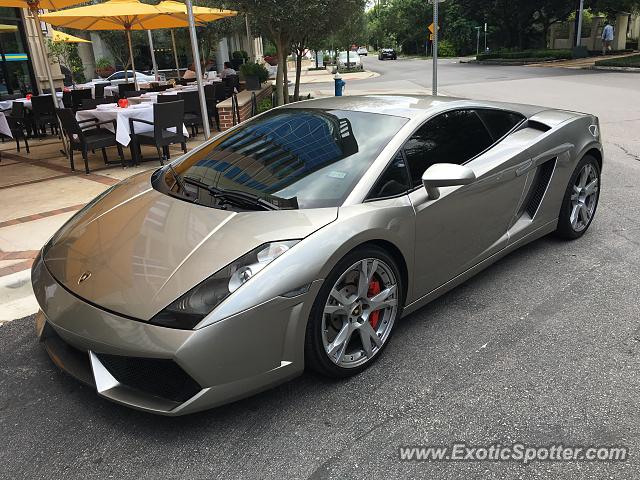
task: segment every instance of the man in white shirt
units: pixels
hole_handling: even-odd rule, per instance
[[[231,63],[229,62],[224,62],[224,68],[220,73],[220,77],[224,79],[225,78],[230,75],[237,75],[237,73],[232,67]]]
[[[606,55],[607,51],[611,51],[611,44],[613,40],[614,36],[614,29],[612,25],[607,21],[605,21],[605,25],[602,34],[602,49],[603,55]]]
[[[183,79],[188,80],[192,80],[196,79],[195,65],[191,64],[188,68],[183,75]]]

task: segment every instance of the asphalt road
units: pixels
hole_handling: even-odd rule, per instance
[[[450,94],[536,103],[597,113],[601,117],[606,151],[601,202],[591,230],[580,240],[568,243],[546,237],[507,257],[463,285],[402,321],[388,349],[373,368],[347,381],[329,381],[309,373],[276,389],[227,406],[183,418],[153,417],[112,404],[56,369],[34,339],[32,319],[13,321],[0,328],[0,478],[191,478],[254,479],[555,478],[640,478],[640,376],[640,145],[638,134],[640,124],[638,76],[517,67],[486,67],[452,64],[441,69],[453,79],[442,87]],[[507,444],[518,441],[532,445],[625,445],[632,454],[627,462],[537,462],[527,465],[511,462],[405,462],[398,460],[399,445],[447,445],[460,440],[474,445]],[[378,79],[359,82],[363,89],[395,79],[390,61],[380,68],[390,69]],[[402,61],[415,72],[422,72],[425,61]],[[421,84],[423,77],[408,78],[405,70],[403,81]]]

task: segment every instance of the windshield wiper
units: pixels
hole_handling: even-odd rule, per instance
[[[207,190],[214,198],[221,200],[226,203],[228,203],[243,207],[259,207],[265,210],[280,210],[279,206],[253,194],[246,192],[235,190],[227,190],[208,185],[198,180],[191,177],[185,177],[181,180],[185,182]]]
[[[188,193],[185,187],[185,184],[182,178],[175,170],[171,164],[170,162],[167,166],[168,168],[172,173],[176,182],[181,190],[188,196]]]

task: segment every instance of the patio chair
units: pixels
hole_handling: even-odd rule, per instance
[[[207,85],[204,86],[206,104],[207,104],[208,115],[211,123],[211,120],[215,120],[216,128],[220,131],[219,116],[217,108],[217,104],[224,99],[224,87],[220,82],[215,84]]]
[[[140,90],[132,90],[128,91],[125,91],[124,94],[124,98],[138,97],[144,93],[144,91]]]
[[[230,98],[234,93],[238,93],[240,90],[240,84],[238,75],[227,75],[223,80],[225,98]]]
[[[203,122],[199,96],[198,91],[191,91],[187,92],[179,92],[177,96],[180,99],[184,101],[184,123],[186,126],[191,128],[192,135],[194,136],[198,134],[198,126],[202,126]]]
[[[100,83],[95,83],[94,86],[94,98],[96,99],[100,99],[105,97],[105,87],[111,84],[109,83],[111,82],[102,82]]]
[[[125,92],[130,91],[134,91],[135,89],[135,84],[133,83],[122,83],[118,85],[118,96],[121,98],[125,98]]]
[[[86,110],[95,109],[98,104],[98,100],[92,98],[88,98],[86,99],[82,99],[79,110]]]
[[[51,89],[49,88],[45,88],[42,90],[42,94],[45,95],[50,95],[51,93]],[[64,88],[60,87],[56,87],[55,90],[57,92],[62,92]]]
[[[52,96],[50,94],[46,95],[40,95],[31,97],[34,131],[34,132],[41,136],[46,133],[46,125],[50,126],[51,130],[51,134],[59,134],[58,129],[55,112],[56,111]]]
[[[140,145],[151,145],[156,147],[161,165],[170,158],[169,146],[173,144],[180,144],[184,153],[187,153],[186,138],[183,133],[184,117],[184,100],[172,101],[174,102],[155,103],[153,106],[153,122],[136,118],[130,118],[129,121],[131,136],[131,154],[136,164],[143,160]],[[135,133],[135,126],[140,123],[153,126],[153,130],[145,132]],[[174,128],[175,132],[170,131],[169,128]]]
[[[12,135],[16,142],[16,148],[17,152],[20,152],[20,140],[24,140],[25,148],[27,153],[30,153],[28,141],[29,130],[30,130],[29,120],[27,116],[25,107],[23,102],[14,102],[12,104],[11,114],[6,116]]]
[[[70,91],[64,91],[62,97],[62,101],[65,108],[73,108],[73,102],[72,98],[71,93]]]
[[[92,99],[93,97],[91,89],[85,89],[72,90],[71,93],[73,107],[75,110],[79,109],[81,105],[83,100]]]
[[[101,128],[102,125],[111,124],[114,130],[116,129],[116,124],[115,120],[99,122],[97,119],[89,119],[82,121],[77,120],[72,109],[65,108],[56,110],[57,113],[69,142],[69,158],[71,170],[75,170],[73,152],[78,151],[82,152],[86,174],[90,173],[88,162],[88,151],[102,150],[103,158],[106,165],[117,162],[109,162],[106,151],[106,147],[116,146],[121,162],[122,167],[126,166],[122,147],[117,141],[114,133],[104,128]]]

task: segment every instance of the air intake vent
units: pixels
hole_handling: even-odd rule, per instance
[[[543,199],[553,173],[556,162],[556,158],[547,161],[538,167],[537,173],[531,188],[529,199],[526,205],[525,210],[533,220]]]
[[[552,128],[547,125],[537,121],[533,120],[529,120],[526,124],[527,127],[530,128],[541,131],[542,132],[546,132],[550,130]]]
[[[170,360],[121,356],[102,354],[97,354],[98,359],[117,381],[125,385],[151,395],[182,403],[192,397],[201,390],[201,387],[174,362]]]

